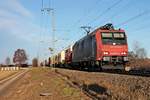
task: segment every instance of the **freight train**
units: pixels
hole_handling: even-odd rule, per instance
[[[112,66],[109,68],[125,68],[125,66],[128,61],[128,50],[127,37],[124,30],[120,29],[114,29],[113,25],[111,24],[107,24],[105,25],[100,27],[95,30],[89,34],[85,36],[79,40],[75,42],[75,44],[70,46],[66,49],[57,54],[56,55],[49,58],[49,63],[51,66],[62,67],[68,67],[75,68],[92,70],[96,69],[103,70],[101,69],[106,67],[104,66]]]

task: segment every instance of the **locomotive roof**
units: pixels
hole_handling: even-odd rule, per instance
[[[96,35],[94,34],[98,31],[108,32],[111,31],[118,32],[116,31],[124,32],[124,30],[120,29],[116,29],[118,30],[114,29],[114,28],[113,24],[109,23],[103,26],[99,27],[87,35],[83,37],[79,40],[76,42],[76,43],[81,41],[85,39],[86,37]]]

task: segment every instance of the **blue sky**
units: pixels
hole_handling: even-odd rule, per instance
[[[83,25],[90,25],[94,28],[105,24],[109,22],[113,23],[115,27],[124,29],[128,37],[129,50],[132,50],[133,45],[134,41],[138,41],[141,45],[143,47],[147,50],[149,57],[150,55],[150,47],[149,45],[150,41],[149,37],[150,27],[149,28],[150,20],[150,10],[149,6],[150,4],[150,0],[93,0],[51,0],[51,6],[55,11],[56,37],[57,43],[56,41],[57,52],[63,48],[67,47],[70,44],[79,39],[85,35],[84,31],[79,28]],[[51,41],[52,37],[51,24],[51,18],[49,14],[41,14],[41,0],[1,0],[0,7],[0,63],[4,63],[6,57],[13,57],[14,52],[17,48],[21,48],[25,49],[29,59],[29,62],[31,62],[31,59],[39,54],[40,58],[42,59],[50,56],[50,52],[49,52],[48,48],[52,46]],[[44,0],[44,7],[47,7],[49,4],[49,0]],[[134,16],[139,16],[139,17],[134,18]]]

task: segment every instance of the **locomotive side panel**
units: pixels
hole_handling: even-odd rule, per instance
[[[81,40],[75,43],[74,47],[73,48],[73,57],[72,58],[73,62],[79,62],[86,61],[95,60],[96,56],[96,43],[95,36],[94,36],[89,35],[85,37]]]

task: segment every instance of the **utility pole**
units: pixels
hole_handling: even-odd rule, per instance
[[[42,13],[46,12],[50,15],[52,20],[51,19],[51,24],[52,36],[52,40],[51,43],[52,41],[52,46],[51,50],[52,58],[54,56],[55,52],[55,22],[54,9],[50,8],[51,7],[45,8],[43,7],[41,10],[41,12],[44,12]],[[54,61],[54,58],[53,59]]]
[[[81,28],[85,30],[88,36],[89,32],[90,34],[91,27],[89,26],[81,26]]]
[[[54,10],[52,10],[52,29],[51,27],[52,31],[52,34],[53,32],[52,37],[53,49],[52,55],[53,54],[54,56],[55,52],[55,21]]]

